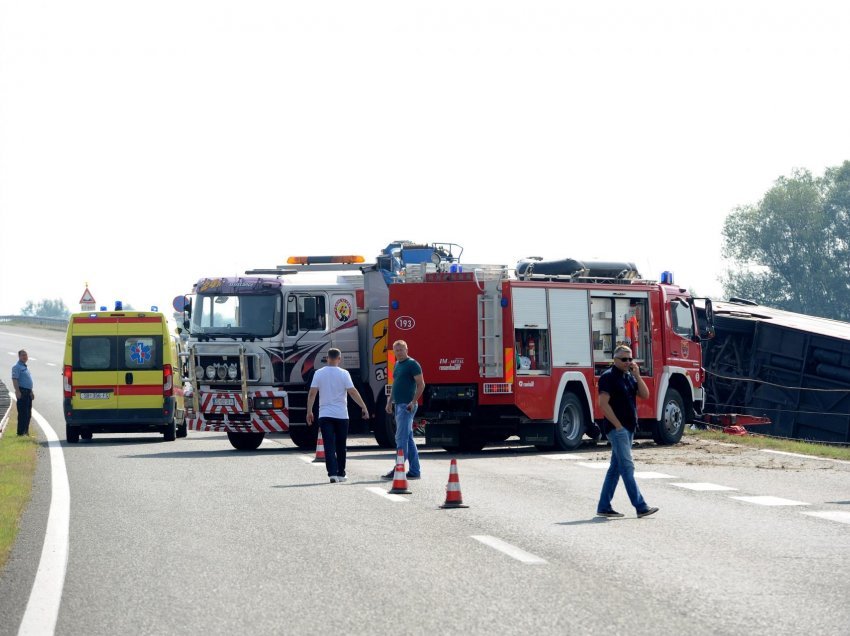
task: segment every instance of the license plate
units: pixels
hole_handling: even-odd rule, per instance
[[[112,394],[108,392],[83,392],[78,394],[81,400],[101,400],[110,399]]]
[[[213,406],[235,406],[235,398],[213,398],[212,402]]]

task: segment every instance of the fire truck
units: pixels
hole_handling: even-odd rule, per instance
[[[427,442],[451,450],[474,451],[517,435],[521,441],[545,449],[573,450],[582,445],[585,434],[596,440],[603,415],[597,404],[597,377],[611,365],[614,351],[619,344],[630,345],[651,395],[647,400],[638,400],[639,436],[651,436],[659,445],[679,442],[685,426],[702,409],[704,397],[700,339],[710,337],[710,301],[706,299],[709,320],[698,324],[692,299],[686,290],[673,284],[672,274],[666,271],[659,282],[642,279],[633,263],[579,261],[572,259],[548,262],[538,258],[519,262],[513,272],[506,266],[427,267],[417,275],[408,270],[406,277],[390,287],[389,342],[401,339],[408,343],[410,355],[421,364],[426,385],[419,416],[424,417]]]
[[[266,434],[287,433],[299,448],[315,448],[318,428],[306,426],[307,395],[314,371],[325,365],[328,349],[335,346],[343,352],[343,363],[373,415],[369,422],[362,422],[359,409],[351,410],[352,431],[372,431],[381,447],[394,447],[394,422],[386,414],[388,284],[407,267],[427,263],[444,268],[458,261],[463,248],[451,243],[420,244],[398,240],[385,247],[373,263],[365,263],[362,256],[326,256],[290,257],[286,265],[245,271],[245,276],[201,278],[184,301],[183,318],[188,337],[183,358],[185,376],[191,386],[186,393],[186,421],[188,430],[226,432],[233,447],[240,450],[256,450]]]

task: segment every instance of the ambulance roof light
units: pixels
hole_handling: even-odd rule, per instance
[[[118,300],[116,300],[115,303],[115,311],[122,311],[123,307],[122,301]]]
[[[360,264],[365,263],[365,258],[360,255],[333,255],[329,256],[290,256],[287,260],[287,264],[296,265],[327,264]]]
[[[107,311],[107,307],[105,306],[101,306],[100,309],[100,311]]]
[[[151,306],[151,311],[154,312],[158,312],[158,306],[154,305]]]
[[[662,271],[660,279],[660,283],[663,284],[674,285],[674,280],[673,273],[670,271]]]

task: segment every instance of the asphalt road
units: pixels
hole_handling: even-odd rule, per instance
[[[602,446],[570,454],[542,453],[512,445],[457,457],[462,496],[469,509],[442,510],[451,456],[439,449],[423,449],[423,480],[408,483],[413,493],[396,502],[383,496],[389,485],[377,478],[392,467],[393,455],[364,436],[352,440],[346,484],[329,484],[323,468],[283,437],[267,439],[256,452],[235,453],[224,435],[189,432],[189,438],[166,443],[157,435],[96,435],[92,441],[63,447],[70,488],[70,551],[55,632],[59,634],[413,634],[459,632],[471,634],[847,634],[850,623],[850,524],[842,521],[850,509],[850,469],[841,463],[779,458],[773,463],[738,461],[690,462],[679,447],[659,448],[648,441],[635,451],[646,501],[662,509],[653,517],[637,520],[621,487],[614,501],[625,519],[606,520],[593,517],[608,455]],[[17,633],[37,567],[50,498],[50,466],[43,450],[33,500],[25,515],[20,538],[0,578],[0,635]],[[64,440],[61,402],[62,333],[0,326],[0,371],[6,380],[18,348],[27,347],[36,384],[36,408]],[[736,490],[695,490],[699,483]]]

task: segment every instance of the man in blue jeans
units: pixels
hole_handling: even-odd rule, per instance
[[[386,412],[394,414],[396,425],[396,450],[402,450],[409,465],[406,475],[408,479],[421,479],[421,471],[418,453],[413,434],[413,421],[418,405],[418,401],[424,390],[425,384],[421,367],[417,361],[409,356],[407,343],[400,339],[392,344],[396,362],[393,371],[393,379],[391,400],[387,402]],[[394,469],[381,477],[385,480],[392,480],[394,476]]]
[[[638,518],[651,515],[658,511],[658,507],[651,507],[645,502],[634,478],[634,464],[631,451],[633,439],[638,420],[637,416],[636,397],[643,399],[649,398],[649,390],[641,376],[638,364],[633,360],[631,348],[620,345],[614,351],[614,365],[600,376],[598,386],[598,404],[605,417],[604,428],[612,450],[610,465],[606,474],[597,509],[597,516],[612,518],[625,516],[612,508],[611,502],[621,477],[632,505],[636,508]]]

